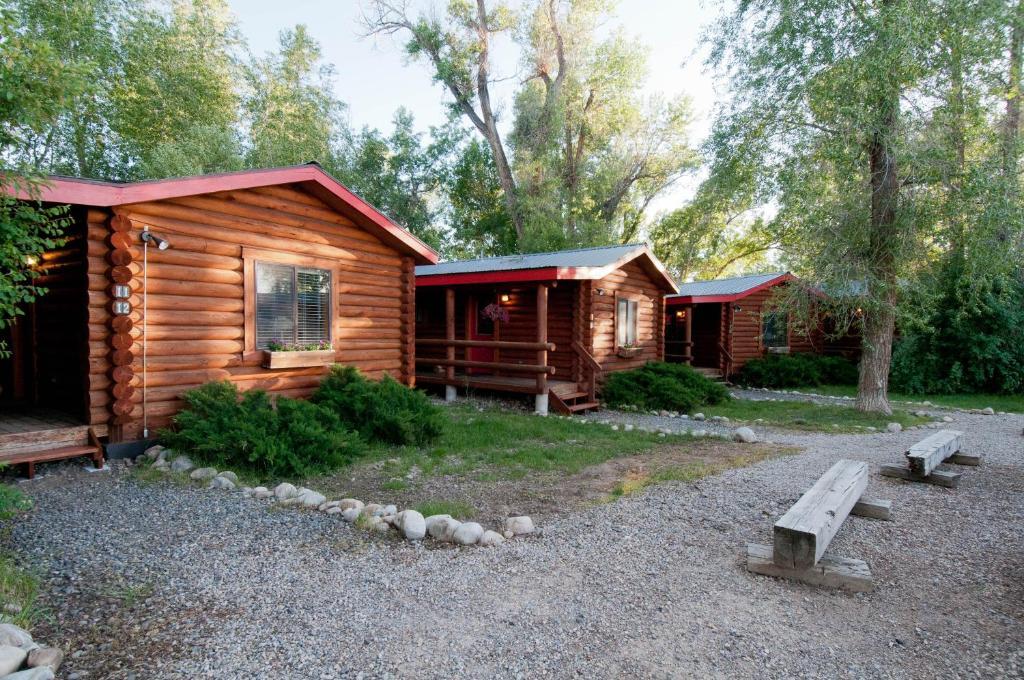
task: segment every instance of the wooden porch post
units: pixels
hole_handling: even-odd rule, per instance
[[[536,306],[537,328],[537,343],[548,343],[548,286],[542,283],[537,285]],[[538,414],[547,415],[548,411],[548,398],[547,373],[538,373],[536,380],[535,410]],[[547,366],[548,360],[548,354],[547,349],[539,349],[537,353],[537,365]]]
[[[455,361],[455,349],[454,345],[455,337],[455,293],[454,288],[445,288],[446,337],[448,343],[446,346],[446,359],[450,362]],[[446,401],[454,401],[456,397],[456,388],[454,383],[455,375],[455,367],[449,363],[445,369],[446,382],[445,393]]]
[[[683,362],[689,365],[693,363],[693,354],[692,349],[693,345],[692,338],[692,318],[694,311],[694,305],[689,305],[684,308],[685,317],[684,324]]]

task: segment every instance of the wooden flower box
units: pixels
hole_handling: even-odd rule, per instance
[[[278,369],[325,366],[335,363],[335,350],[289,351],[274,351],[264,350],[263,367],[269,369]]]
[[[618,357],[627,359],[634,358],[640,355],[643,350],[639,347],[621,347],[617,349],[616,353]]]

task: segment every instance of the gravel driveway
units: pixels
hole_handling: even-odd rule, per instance
[[[162,484],[142,485],[119,472],[103,475],[70,474],[22,485],[36,499],[36,510],[16,522],[9,542],[22,560],[40,568],[54,622],[41,624],[38,637],[71,651],[61,674],[79,678],[266,678],[807,677],[852,678],[1021,677],[1024,663],[1024,416],[957,415],[954,426],[965,431],[969,450],[986,456],[981,468],[966,468],[958,490],[899,482],[876,475],[878,463],[901,461],[900,452],[925,433],[838,435],[772,432],[773,440],[802,447],[805,453],[731,471],[690,484],[672,483],[551,521],[540,537],[510,541],[497,549],[436,548],[370,536],[328,515],[273,509],[238,495]],[[833,461],[844,456],[872,463],[868,495],[893,500],[895,522],[849,518],[829,553],[867,560],[877,581],[875,593],[852,595],[751,575],[741,565],[746,542],[770,542],[772,523]]]

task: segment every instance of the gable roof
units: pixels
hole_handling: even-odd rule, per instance
[[[410,232],[398,225],[346,187],[315,162],[301,165],[240,171],[188,177],[132,182],[114,182],[56,176],[48,177],[35,194],[31,195],[23,188],[16,188],[15,197],[57,203],[99,207],[109,207],[225,191],[239,190],[293,183],[302,185],[309,192],[389,245],[414,257],[419,264],[438,262],[438,253]]]
[[[455,261],[416,267],[417,286],[557,280],[592,280],[601,279],[629,262],[639,259],[642,267],[666,290],[673,292],[677,290],[676,284],[662,264],[645,244],[620,245]]]
[[[687,304],[707,302],[729,302],[737,300],[769,287],[794,279],[793,275],[787,272],[776,272],[721,279],[698,281],[681,284],[677,295],[666,296],[666,304]]]

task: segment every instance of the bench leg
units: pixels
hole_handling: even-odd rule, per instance
[[[103,455],[102,450],[97,450],[93,457],[93,463],[94,467],[98,470],[102,470],[105,464]]]
[[[31,480],[34,476],[35,463],[33,462],[29,462],[26,464],[27,468],[27,478]]]

